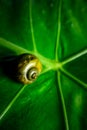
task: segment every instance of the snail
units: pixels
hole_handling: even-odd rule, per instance
[[[35,56],[31,54],[24,54],[20,55],[20,56],[17,63],[16,70],[16,77],[18,81],[24,84],[28,84],[32,83],[36,80],[40,73],[42,69],[42,65],[38,58]]]

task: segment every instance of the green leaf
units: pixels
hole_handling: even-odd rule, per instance
[[[86,38],[87,34],[87,2],[84,0],[58,0],[20,0],[1,0],[0,3],[0,129],[3,130],[45,130],[43,129],[50,130],[80,130],[87,129],[87,101],[86,103],[87,93],[87,42]],[[5,72],[5,68],[1,64],[4,60],[8,60],[8,57],[15,57],[24,53],[30,53],[36,55],[40,60],[43,66],[43,70],[37,80],[33,83],[29,85],[23,85],[19,83],[14,80]],[[10,69],[8,64],[5,65],[8,70]]]

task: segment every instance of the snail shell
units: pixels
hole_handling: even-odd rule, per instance
[[[38,77],[42,69],[42,67],[41,63],[37,57],[31,54],[22,54],[19,59],[18,61],[17,68],[17,72],[16,76],[18,81],[24,84],[29,84],[35,81],[37,77]]]

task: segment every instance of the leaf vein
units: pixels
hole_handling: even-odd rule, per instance
[[[81,85],[86,89],[87,89],[87,84],[80,80],[76,77],[74,76],[62,67],[59,69],[67,76],[75,81]]]
[[[86,49],[84,50],[83,50],[78,53],[74,55],[69,58],[68,57],[65,61],[61,62],[61,65],[64,65],[71,62],[72,61],[82,56],[83,54],[84,56],[87,52],[87,49]]]
[[[0,118],[0,122],[2,120],[5,115],[6,115],[9,110],[10,108],[11,110],[11,108],[15,102],[24,90],[27,85],[24,85],[18,92],[15,96],[7,106],[3,112],[1,113]]]
[[[62,104],[64,116],[65,124],[66,130],[69,130],[69,127],[67,114],[65,103],[63,94],[61,85],[60,72],[59,71],[57,72],[58,82],[59,90]]]
[[[33,26],[32,15],[32,0],[30,0],[30,20],[31,32],[33,44],[34,50],[36,53],[37,51],[35,39]]]

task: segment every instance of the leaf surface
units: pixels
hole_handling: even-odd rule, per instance
[[[8,0],[1,0],[0,3],[0,63],[5,59],[10,56],[14,57],[20,54],[25,53],[31,53],[36,55],[41,61],[43,66],[43,70],[41,74],[35,82],[29,85],[23,85],[15,81],[10,77],[6,74],[4,69],[0,64],[0,129],[3,130],[7,129],[10,130],[45,130],[71,130],[75,129],[78,130],[82,130],[87,128],[87,109],[86,111],[87,104],[86,100],[87,96],[87,43],[86,37],[87,33],[87,1],[77,0],[72,1],[66,0],[46,0],[20,0]],[[10,69],[9,68],[8,63],[6,68]]]

